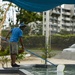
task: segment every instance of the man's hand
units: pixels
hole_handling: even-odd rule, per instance
[[[19,54],[23,53],[24,51],[24,47],[21,47],[19,50]]]
[[[23,53],[25,51],[23,50],[19,50],[19,54]]]

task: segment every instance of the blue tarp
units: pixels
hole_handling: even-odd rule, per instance
[[[61,5],[62,4],[74,4],[75,2],[75,0],[2,0],[4,1],[8,1],[13,3],[26,10],[33,11],[40,12],[44,11],[49,10],[56,7],[57,6]]]

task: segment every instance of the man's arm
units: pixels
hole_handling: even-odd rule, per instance
[[[6,40],[7,39],[11,32],[10,30],[6,36]]]
[[[22,47],[23,51],[24,50],[23,39],[24,38],[20,37],[20,43]]]

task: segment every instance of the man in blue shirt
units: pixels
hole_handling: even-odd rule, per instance
[[[10,48],[11,62],[11,66],[14,67],[18,67],[21,66],[15,63],[16,61],[16,57],[18,53],[18,42],[20,41],[22,48],[22,50],[24,50],[23,39],[22,40],[23,32],[23,31],[26,27],[27,26],[23,23],[21,23],[19,27],[14,27],[16,28],[11,29],[11,31],[7,34],[6,39],[8,38],[9,34],[11,34],[10,41]]]

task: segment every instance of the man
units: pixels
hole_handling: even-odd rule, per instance
[[[9,34],[11,34],[10,39],[10,48],[11,62],[11,66],[14,67],[18,67],[21,66],[15,63],[16,61],[16,57],[18,53],[18,44],[19,40],[22,47],[22,50],[24,50],[23,39],[22,40],[23,32],[23,31],[26,27],[27,26],[23,23],[21,23],[19,27],[14,27],[16,28],[11,29],[11,31],[7,34],[6,39],[8,38]]]

